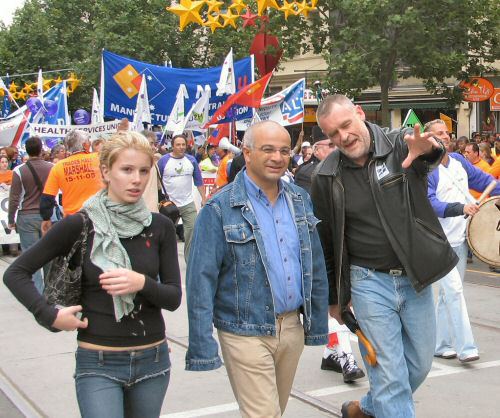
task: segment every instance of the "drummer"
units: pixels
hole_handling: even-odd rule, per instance
[[[449,152],[451,140],[446,124],[440,118],[426,123],[423,132],[431,132],[434,136],[442,141],[447,151],[438,167],[428,177],[428,197],[447,237],[453,249],[460,258],[456,268],[438,282],[439,294],[436,309],[437,332],[435,356],[447,359],[457,358],[464,363],[478,360],[479,356],[472,332],[463,293],[463,283],[467,259],[466,226],[467,222],[463,215],[474,216],[479,208],[475,200],[469,193],[469,188],[482,193],[494,178],[474,166],[460,154]],[[490,194],[495,195],[500,194],[500,184]],[[452,323],[452,329],[448,328]]]

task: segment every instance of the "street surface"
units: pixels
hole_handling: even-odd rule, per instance
[[[38,325],[28,311],[14,299],[2,282],[0,286],[0,418],[36,417],[71,418],[79,416],[73,381],[75,338],[73,333],[53,334]],[[435,359],[431,373],[415,395],[417,416],[421,417],[488,418],[499,417],[500,359],[500,303],[500,275],[489,272],[488,267],[474,258],[474,263],[468,265],[465,288],[466,299],[474,333],[481,357],[479,361],[464,366],[456,360]],[[175,313],[166,312],[164,316],[171,350],[172,374],[161,418],[215,417],[220,418],[239,417],[238,410],[224,368],[209,372],[188,372],[184,370],[184,359],[188,337],[186,306],[185,300]],[[345,400],[359,399],[368,387],[366,378],[349,385],[343,383],[341,374],[320,370],[323,347],[306,347],[302,356],[295,380],[292,396],[284,416],[291,418],[311,418],[331,416],[340,416],[340,406]],[[0,271],[2,275],[13,259],[6,256],[0,258]],[[352,337],[356,358],[361,361],[354,334]],[[185,271],[182,254],[183,246],[180,242],[179,249],[182,271]]]

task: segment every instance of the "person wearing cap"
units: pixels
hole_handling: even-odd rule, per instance
[[[222,138],[219,144],[216,149],[216,154],[220,157],[220,162],[218,168],[215,183],[217,188],[220,189],[228,183],[228,174],[227,169],[229,160],[232,160],[233,155],[228,149],[229,140],[226,138]],[[222,140],[226,139],[226,141]]]
[[[311,143],[308,141],[304,141],[301,145],[301,149],[299,154],[297,154],[293,157],[292,164],[293,168],[297,169],[296,168],[301,165],[312,157],[312,150]]]

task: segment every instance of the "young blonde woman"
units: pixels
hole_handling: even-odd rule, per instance
[[[75,381],[78,401],[82,417],[142,417],[159,417],[170,376],[170,362],[161,309],[176,310],[181,300],[181,288],[174,226],[170,220],[159,214],[152,214],[145,205],[141,197],[148,181],[153,161],[153,155],[148,142],[141,134],[130,132],[118,132],[103,145],[100,156],[102,174],[106,187],[84,203],[83,210],[88,216],[89,231],[83,264],[81,305],[62,308],[50,305],[36,290],[31,280],[32,274],[52,259],[68,253],[81,234],[85,221],[81,214],[72,215],[55,224],[43,238],[14,262],[5,273],[4,282],[18,299],[30,310],[41,325],[66,331],[78,330],[77,341]]]

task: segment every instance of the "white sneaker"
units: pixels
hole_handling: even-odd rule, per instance
[[[457,353],[453,350],[447,350],[440,354],[436,354],[433,356],[445,359],[452,359],[457,357]]]

